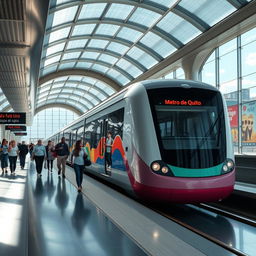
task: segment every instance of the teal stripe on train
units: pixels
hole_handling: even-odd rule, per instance
[[[182,168],[170,165],[168,165],[168,166],[172,171],[175,177],[204,177],[217,176],[221,175],[221,174],[223,163],[216,166],[208,168],[196,169]]]

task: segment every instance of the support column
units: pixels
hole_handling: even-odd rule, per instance
[[[185,75],[185,79],[193,80],[198,81],[200,80],[200,75],[199,77],[200,70],[203,64],[214,49],[212,48],[210,49],[205,49],[205,50],[200,52],[200,53],[195,54],[191,54],[182,59],[182,67],[184,71]]]

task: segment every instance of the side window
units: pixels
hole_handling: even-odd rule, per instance
[[[77,140],[81,140],[83,145],[84,143],[84,137],[83,133],[84,131],[84,127],[83,126],[79,128],[78,127],[77,134]]]
[[[97,148],[99,142],[101,137],[101,133],[102,129],[103,119],[99,119],[94,121],[93,121],[85,126],[85,145],[88,141],[91,147],[92,148]]]
[[[93,124],[91,123],[87,124],[85,126],[85,137],[84,135],[85,139],[85,146],[88,142],[89,143],[91,147],[92,145],[92,135],[91,137],[93,130]]]
[[[66,142],[69,147],[71,146],[70,143],[70,132],[65,132],[64,135]]]
[[[73,130],[71,133],[71,145],[74,146],[76,142],[76,130]]]
[[[124,112],[124,108],[121,109],[116,111],[108,115],[108,124],[107,131],[111,132],[112,134],[113,140],[118,134],[122,139],[123,135],[123,130]]]

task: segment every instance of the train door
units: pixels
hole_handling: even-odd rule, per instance
[[[106,155],[106,143],[107,133],[108,123],[108,119],[104,119],[102,122],[102,130],[101,128],[102,134],[101,132],[102,141],[101,139],[102,143],[101,148],[103,160],[104,167],[104,171],[106,175],[111,175],[111,171],[110,170],[107,166]]]
[[[106,145],[107,143],[107,137],[109,132],[109,136],[108,143],[111,144],[111,147],[105,147],[106,156],[105,154],[106,163],[105,166],[107,175],[111,175],[112,170],[125,170],[125,169],[122,156],[122,150],[120,142],[116,144],[114,141],[117,141],[122,140],[123,131],[124,109],[125,108],[121,108],[121,109],[115,111],[109,114],[108,115],[107,119],[105,119],[105,131]],[[118,135],[119,139],[116,139]]]
[[[108,175],[107,168],[106,168],[105,151],[105,140],[107,124],[105,123],[107,123],[105,119],[99,119],[98,121],[98,125],[97,132],[99,135],[99,155],[101,160],[101,164],[103,168],[102,169],[102,173],[106,175]]]

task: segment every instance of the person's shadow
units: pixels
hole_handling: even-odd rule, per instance
[[[90,215],[90,210],[86,209],[84,206],[84,199],[82,194],[80,193],[79,193],[76,198],[75,206],[74,211],[71,217],[71,220],[72,224],[76,231],[78,235],[78,236],[82,236],[83,231],[86,223],[87,222]]]
[[[54,185],[53,178],[53,174],[48,172],[47,179],[45,182],[44,186],[47,193],[48,198],[48,202],[50,202],[53,196],[56,186]]]
[[[43,199],[44,195],[44,189],[41,177],[38,177],[36,181],[36,183],[34,191],[35,196],[37,203],[38,204],[42,204]]]
[[[68,204],[69,198],[69,197],[66,190],[66,180],[59,177],[58,176],[57,192],[55,200],[55,202],[58,208],[60,209],[62,217],[64,214],[64,212]]]

